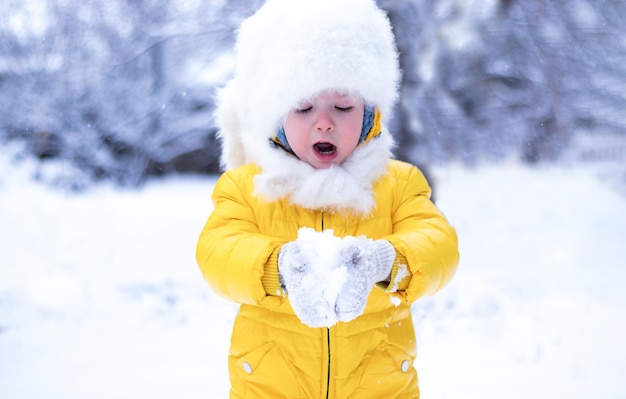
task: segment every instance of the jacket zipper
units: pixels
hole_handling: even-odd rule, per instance
[[[329,399],[330,384],[331,374],[331,357],[330,336],[330,328],[326,327],[327,337],[327,345],[328,355],[327,376],[326,397],[326,399]]]
[[[327,359],[328,363],[327,364],[327,375],[326,394],[325,399],[329,399],[330,390],[331,368],[331,351],[330,332],[330,328],[326,328]],[[325,229],[324,222],[324,211],[321,214],[321,229],[322,233]]]

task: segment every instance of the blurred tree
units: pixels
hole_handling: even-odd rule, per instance
[[[69,185],[88,184],[91,178],[111,178],[123,184],[137,185],[148,176],[180,171],[217,172],[219,151],[211,118],[213,90],[229,72],[222,56],[230,51],[233,30],[256,3],[240,4],[224,1],[190,3],[186,1],[146,0],[136,2],[95,0],[89,2],[43,1],[27,0],[23,3],[3,3],[0,10],[11,17],[23,18],[31,6],[41,8],[43,29],[26,35],[22,27],[0,29],[0,103],[4,103],[0,139],[24,139],[30,151],[39,158],[63,158],[76,167],[75,174],[65,176]]]
[[[432,0],[401,2],[379,0],[380,4],[387,9],[396,31],[404,74],[402,97],[396,115],[396,132],[400,132],[400,156],[413,162],[457,159],[470,164],[486,158],[498,160],[516,153],[524,161],[532,163],[557,159],[577,132],[590,129],[622,135],[625,130],[623,109],[626,92],[624,25],[624,2],[579,0],[546,2],[542,0],[485,2],[471,0],[444,2]]]

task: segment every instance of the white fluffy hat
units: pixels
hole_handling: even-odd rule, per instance
[[[277,128],[285,116],[301,101],[327,89],[335,89],[358,94],[368,103],[377,106],[383,115],[383,131],[397,97],[397,88],[400,76],[396,46],[388,18],[377,6],[374,0],[268,0],[254,15],[244,21],[240,28],[235,49],[236,65],[233,77],[219,92],[216,119],[223,144],[222,163],[226,170],[250,162],[258,162],[271,154],[268,139],[274,136]]]

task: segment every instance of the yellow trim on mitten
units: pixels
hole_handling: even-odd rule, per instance
[[[263,287],[267,295],[272,296],[285,296],[285,293],[281,286],[280,281],[278,270],[278,254],[281,247],[277,247],[272,253],[268,259],[265,265],[264,269],[264,273],[261,279]]]
[[[396,251],[396,257],[392,266],[390,280],[389,282],[380,282],[375,285],[382,290],[388,292],[393,292],[406,290],[411,280],[412,275],[410,271],[406,257]]]

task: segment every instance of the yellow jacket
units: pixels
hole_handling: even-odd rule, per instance
[[[217,182],[213,195],[214,209],[200,235],[196,256],[204,278],[218,294],[241,304],[233,329],[229,359],[232,398],[340,398],[419,398],[417,374],[412,365],[416,355],[416,344],[409,304],[423,296],[432,294],[449,282],[455,272],[459,257],[456,232],[430,200],[430,189],[421,172],[416,167],[392,159],[387,166],[387,173],[374,183],[373,189],[376,206],[368,216],[357,216],[344,213],[313,211],[294,205],[287,200],[265,201],[254,194],[254,178],[261,170],[252,163],[224,173]],[[277,254],[282,244],[296,239],[300,227],[309,227],[317,230],[332,229],[337,236],[366,236],[373,239],[387,239],[396,249],[397,255],[392,274],[393,282],[400,263],[406,265],[411,273],[397,285],[372,289],[364,314],[349,323],[340,322],[329,328],[311,328],[300,322],[280,288],[277,267]]]

